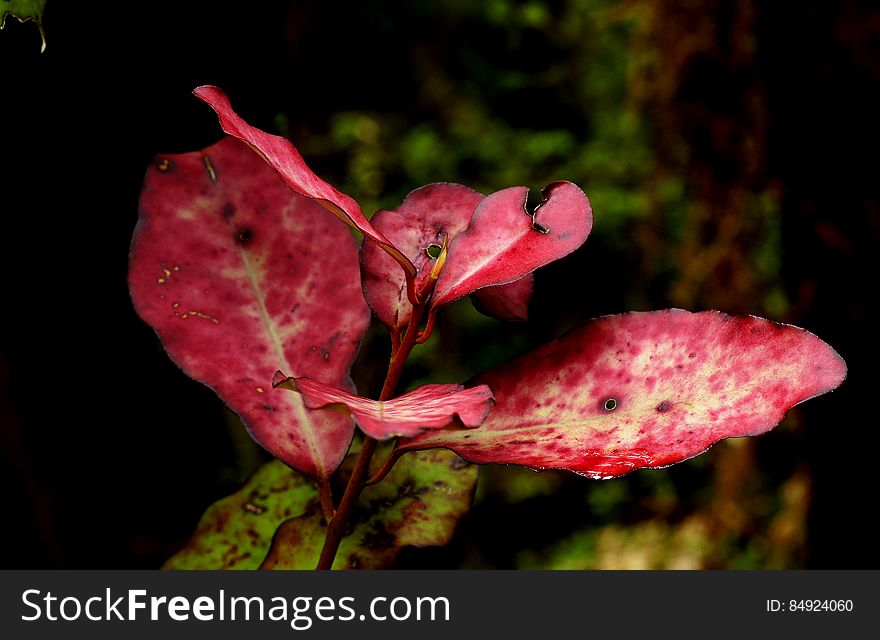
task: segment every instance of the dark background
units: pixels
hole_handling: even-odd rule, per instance
[[[877,420],[873,415],[878,354],[875,268],[880,230],[880,15],[866,2],[783,3],[713,1],[421,2],[221,2],[88,4],[49,0],[45,16],[48,50],[41,55],[35,27],[10,21],[0,35],[0,199],[3,299],[0,351],[0,474],[5,500],[1,529],[4,568],[126,568],[158,566],[184,543],[206,505],[236,489],[263,457],[208,389],[186,378],[166,357],[152,331],[133,313],[126,286],[127,254],[142,178],[153,154],[191,151],[214,143],[221,134],[213,113],[190,94],[199,83],[221,85],[244,118],[259,127],[291,136],[316,172],[358,199],[366,211],[393,206],[411,189],[434,180],[461,181],[488,192],[520,183],[537,188],[556,178],[580,183],[594,202],[594,233],[580,252],[540,272],[530,324],[509,326],[483,319],[461,304],[443,315],[435,346],[417,353],[408,380],[461,379],[553,337],[579,320],[607,313],[675,306],[762,315],[806,327],[833,345],[849,363],[849,378],[840,390],[797,408],[778,429],[762,437],[720,444],[693,462],[601,483],[565,475],[489,467],[482,476],[476,504],[447,548],[405,552],[400,567],[524,567],[877,568],[871,515],[876,501]],[[366,392],[375,391],[376,375],[367,357],[387,351],[386,338],[376,329],[354,374]]]

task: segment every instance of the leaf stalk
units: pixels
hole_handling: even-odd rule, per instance
[[[353,510],[364,487],[372,458],[378,443],[376,439],[365,437],[350,478],[347,484],[338,508],[328,523],[327,532],[316,569],[321,570],[331,569],[342,540],[347,532]],[[414,306],[406,332],[399,346],[393,353],[379,400],[384,401],[392,398],[404,369],[407,359],[417,342],[421,322],[426,306],[424,302]]]

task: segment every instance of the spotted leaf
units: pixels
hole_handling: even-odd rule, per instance
[[[317,176],[306,164],[299,152],[291,142],[282,137],[266,133],[248,124],[234,111],[226,95],[216,86],[200,86],[193,93],[210,105],[218,115],[222,129],[228,134],[245,142],[276,170],[287,185],[300,194],[310,197],[351,226],[357,229],[391,256],[404,270],[411,277],[415,275],[415,268],[406,256],[393,244],[373,227],[355,200],[339,191]]]
[[[136,311],[156,330],[168,354],[190,376],[210,386],[243,419],[252,436],[271,453],[290,466],[312,477],[327,476],[342,462],[355,428],[349,416],[307,410],[299,396],[271,388],[272,375],[279,367],[332,385],[348,385],[348,373],[370,318],[359,285],[356,242],[346,227],[313,201],[288,189],[274,171],[240,142],[229,137],[204,151],[159,157],[148,170],[140,204],[140,216],[131,247],[129,284]]]
[[[332,386],[307,378],[290,378],[277,371],[272,386],[285,388],[301,393],[309,409],[340,408],[354,416],[361,429],[369,436],[381,440],[399,436],[414,436],[426,430],[445,427],[457,419],[462,426],[472,428],[480,425],[488,413],[493,395],[487,385],[478,385],[468,389],[456,384],[430,384],[421,386],[407,393],[387,401],[370,400]]]
[[[258,470],[239,491],[214,503],[202,516],[192,537],[185,547],[166,562],[163,569],[257,569],[265,557],[277,528],[284,521],[302,515],[316,498],[316,491],[312,482],[276,460],[266,464]]]
[[[756,435],[772,429],[792,406],[837,387],[846,376],[846,366],[838,354],[819,338],[802,329],[754,317],[732,317],[719,312],[689,313],[681,309],[603,317],[588,323],[549,344],[477,379],[492,388],[497,403],[481,427],[473,430],[450,429],[427,432],[403,444],[402,451],[435,446],[449,448],[471,462],[519,464],[536,469],[566,469],[595,478],[611,478],[641,467],[663,467],[695,456],[723,438]]]
[[[391,567],[403,547],[443,546],[451,540],[457,521],[470,509],[479,470],[448,451],[434,450],[405,455],[383,481],[364,490],[352,517],[354,528],[342,541],[333,565],[333,569],[378,569]],[[262,569],[313,569],[317,564],[326,529],[317,505],[313,504],[311,510],[302,516],[287,521],[278,529]]]

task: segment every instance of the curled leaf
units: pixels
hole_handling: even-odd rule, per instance
[[[286,388],[301,393],[309,409],[340,407],[352,414],[360,427],[369,436],[381,440],[399,436],[414,436],[428,429],[442,428],[453,422],[457,417],[462,425],[469,428],[477,427],[482,423],[488,413],[493,396],[491,390],[485,384],[466,389],[456,384],[427,384],[388,401],[370,400],[329,385],[307,378],[291,378],[278,371],[273,380],[273,386]]]
[[[357,229],[387,252],[404,270],[409,278],[415,275],[415,268],[406,256],[393,244],[374,228],[364,215],[360,207],[354,199],[342,193],[314,174],[293,144],[285,138],[266,133],[248,124],[234,111],[227,97],[218,87],[208,85],[195,88],[194,95],[209,104],[217,113],[222,129],[228,134],[245,142],[261,156],[281,177],[288,186],[299,193],[313,199],[348,224]]]
[[[345,227],[311,200],[290,190],[266,164],[238,140],[228,138],[202,151],[157,158],[147,173],[140,203],[140,217],[131,246],[129,284],[136,311],[157,332],[168,354],[187,374],[211,387],[244,421],[252,436],[267,450],[293,468],[313,477],[329,476],[344,458],[353,434],[353,420],[340,414],[309,412],[299,396],[271,389],[271,379],[278,366],[335,385],[347,384],[349,370],[369,322],[369,312],[358,285],[357,243]]]
[[[539,208],[540,216],[533,221],[524,208],[527,191],[524,187],[509,189],[487,197],[465,186],[451,183],[433,183],[415,190],[408,195],[397,209],[378,211],[371,223],[406,254],[418,272],[415,280],[416,290],[425,291],[432,272],[436,272],[438,254],[445,241],[449,243],[447,257],[436,286],[449,281],[446,273],[474,272],[452,297],[444,298],[442,291],[435,289],[431,305],[433,309],[469,293],[473,293],[475,305],[481,312],[507,320],[525,320],[533,286],[531,271],[570,252],[586,239],[591,223],[590,203],[579,189],[569,183],[551,184],[552,206],[550,200]],[[361,249],[362,273],[365,297],[378,318],[394,332],[400,333],[408,324],[411,314],[406,282],[392,260],[375,246],[365,242]],[[551,223],[557,228],[558,234],[537,232],[534,225]],[[472,248],[474,242],[489,254],[481,257]],[[462,243],[458,237],[473,235],[476,240]],[[493,258],[498,258],[504,264],[494,264]],[[492,241],[486,237],[493,233],[497,236]],[[536,245],[542,254],[536,254]],[[486,232],[494,225],[494,231]]]
[[[444,241],[451,241],[466,228],[475,209],[484,196],[466,186],[450,183],[433,183],[412,191],[395,210],[379,210],[371,220],[372,224],[408,257],[417,270],[415,284],[417,291],[425,289]],[[412,307],[407,294],[407,284],[400,270],[389,256],[372,244],[364,243],[361,248],[361,260],[364,295],[379,320],[394,331],[400,331],[406,327],[410,319]],[[456,260],[453,253],[447,257],[447,262]]]
[[[403,444],[401,450],[446,446],[471,462],[519,464],[536,469],[566,469],[595,478],[611,478],[642,467],[662,467],[693,457],[723,438],[761,434],[776,426],[792,406],[837,387],[846,377],[846,364],[829,345],[805,330],[755,317],[734,317],[718,312],[693,313],[678,309],[603,317],[575,329],[565,336],[502,367],[479,377],[477,381],[491,386],[497,403],[481,427],[468,431],[449,429],[424,433]]]
[[[482,200],[475,211],[466,230],[451,241],[449,249],[450,258],[435,288],[432,303],[433,310],[481,288],[514,282],[538,268],[567,255],[582,245],[592,228],[592,208],[586,196],[576,185],[569,182],[555,182],[544,189],[545,199],[530,216],[526,209],[528,189],[524,187],[512,187],[495,193]]]

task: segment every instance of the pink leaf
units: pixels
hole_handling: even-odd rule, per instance
[[[309,409],[318,409],[326,407],[343,407],[352,413],[362,430],[371,437],[382,440],[398,436],[414,436],[428,429],[442,428],[452,423],[457,416],[463,426],[471,428],[479,426],[486,417],[493,397],[488,385],[480,385],[467,389],[455,384],[432,384],[424,385],[398,397],[387,401],[370,400],[309,378],[288,378],[279,370],[273,380],[273,386],[286,388],[301,393]]]
[[[445,240],[451,243],[467,229],[478,206],[485,198],[482,194],[462,185],[450,183],[435,183],[413,190],[395,211],[378,211],[371,221],[374,227],[398,247],[413,263],[418,272],[415,281],[417,291],[425,288],[438,251]],[[364,243],[361,249],[362,272],[365,297],[378,318],[393,331],[400,332],[408,325],[412,307],[407,294],[407,283],[394,261],[371,243]],[[484,313],[507,320],[525,320],[533,286],[533,277],[526,269],[541,266],[524,264],[520,267],[511,264],[510,271],[519,269],[521,277],[516,281],[496,286],[481,284],[483,288],[473,293],[475,305]],[[444,270],[461,271],[473,267],[466,247],[460,251],[450,249]],[[523,210],[517,210],[515,218],[528,229],[532,229],[531,220]],[[498,218],[490,216],[483,219],[487,225]],[[514,233],[524,232],[513,225]],[[584,196],[584,204],[590,208]]]
[[[507,321],[528,321],[528,306],[532,296],[534,285],[534,277],[531,273],[509,284],[485,287],[476,291],[471,294],[474,305],[481,313]]]
[[[586,195],[575,185],[569,182],[555,182],[544,190],[545,199],[531,216],[526,209],[528,189],[524,187],[513,187],[494,193],[480,202],[466,230],[458,235],[449,245],[449,259],[436,285],[432,302],[433,310],[483,287],[511,283],[540,267],[565,256],[583,244],[589,234],[592,224],[592,210]]]
[[[268,134],[251,126],[235,113],[226,95],[217,86],[199,86],[193,93],[212,107],[218,115],[222,129],[228,134],[245,142],[261,155],[279,174],[287,185],[299,193],[314,199],[324,207],[361,232],[395,259],[410,277],[415,275],[415,269],[408,259],[387,239],[372,226],[355,200],[339,191],[313,173],[292,143],[283,137]]]
[[[311,476],[328,476],[339,464],[347,451],[354,429],[351,419],[342,415],[309,412],[297,396],[271,389],[272,373],[280,366],[331,384],[344,384],[370,317],[359,288],[356,242],[346,228],[311,200],[291,191],[263,161],[239,141],[228,138],[202,151],[161,157],[148,170],[140,203],[140,218],[131,247],[129,285],[139,315],[157,331],[168,354],[187,374],[211,387],[241,416],[256,441],[293,468]]]
[[[412,191],[394,211],[380,210],[372,218],[373,226],[382,233],[411,260],[418,272],[415,281],[416,289],[424,289],[434,262],[428,250],[440,248],[446,237],[450,241],[466,228],[475,209],[485,196],[463,185],[448,183],[433,183]],[[364,243],[361,248],[362,277],[365,297],[379,320],[394,331],[407,327],[412,308],[407,295],[406,282],[400,270],[391,258],[371,243]],[[456,259],[451,253],[446,264]]]
[[[642,467],[663,467],[695,456],[723,438],[762,434],[775,426],[792,406],[837,387],[846,377],[846,364],[830,346],[803,329],[754,317],[732,317],[719,312],[690,313],[681,309],[603,317],[577,328],[561,338],[477,379],[492,387],[497,403],[480,429],[427,432],[403,445],[403,451],[437,446],[450,448],[470,462],[518,464],[537,469],[566,469],[596,478],[611,478]]]

